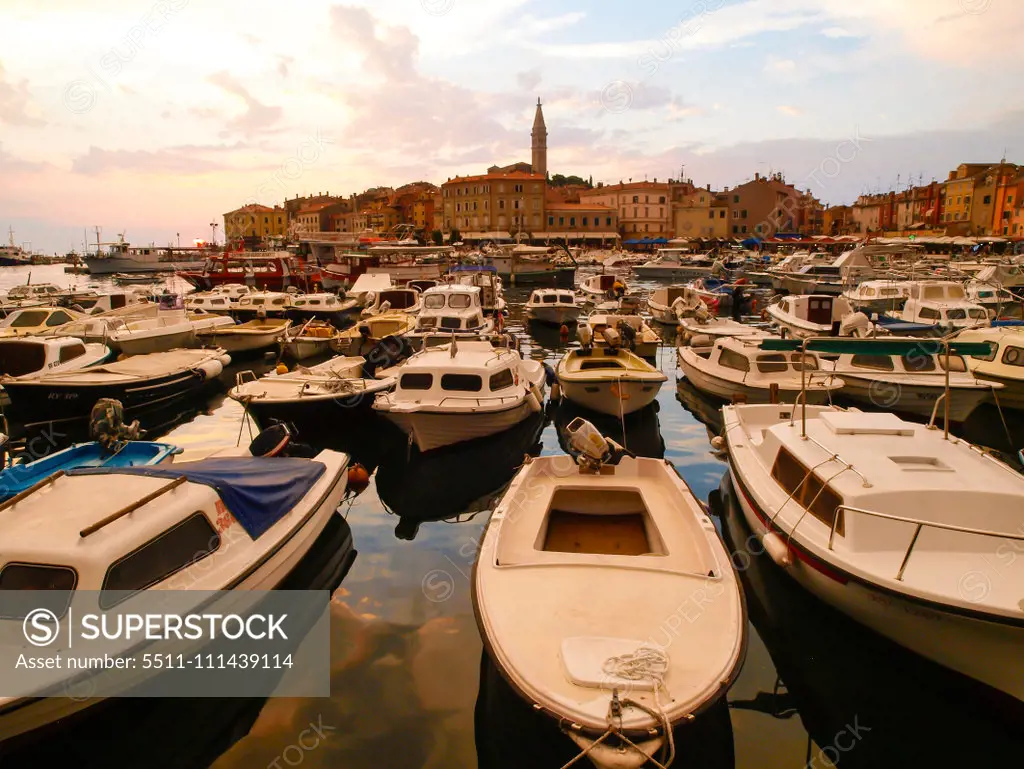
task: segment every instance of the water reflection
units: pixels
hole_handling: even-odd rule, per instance
[[[740,702],[734,697],[731,707],[757,711],[775,719],[787,719],[796,709],[815,746],[808,746],[807,761],[823,767],[838,761],[843,767],[958,766],[974,764],[980,755],[996,765],[1002,758],[1019,765],[1024,743],[1020,728],[1020,702],[1007,707],[1006,699],[895,644],[865,628],[810,595],[784,573],[764,553],[736,504],[732,485],[726,475],[719,494],[712,494],[712,504],[721,511],[723,534],[740,571],[750,618],[777,669],[776,685]]]

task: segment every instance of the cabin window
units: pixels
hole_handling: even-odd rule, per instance
[[[948,319],[953,320],[961,320],[966,318],[966,313],[964,309],[960,308],[953,308],[947,310],[946,315]]]
[[[286,299],[282,298],[278,298],[280,299],[274,299],[272,302],[273,305],[278,306],[285,304]]]
[[[575,297],[571,294],[559,294],[559,299],[562,303],[571,304],[575,304]]]
[[[514,386],[514,377],[511,369],[506,369],[491,376],[489,382],[490,391],[496,391],[508,388]]]
[[[837,508],[844,503],[842,499],[830,486],[824,483],[785,448],[780,448],[772,469],[772,476],[794,501],[804,507],[816,518],[830,527],[835,524],[838,535],[844,535],[844,520],[841,515],[836,522]]]
[[[433,384],[433,375],[428,373],[408,373],[401,376],[400,389],[409,390],[430,390]]]
[[[765,355],[758,356],[756,360],[757,368],[760,373],[779,373],[786,372],[789,367],[787,359],[785,355],[780,353]]]
[[[222,298],[214,298],[209,302],[213,305],[217,305],[218,306],[226,304],[226,300]]]
[[[941,316],[938,310],[928,307],[921,307],[918,311],[918,317],[923,320],[938,320]]]
[[[111,309],[118,309],[124,307],[127,303],[127,299],[125,295],[121,294],[110,295],[110,305]]]
[[[40,591],[39,596],[31,595],[31,606],[24,606],[29,611],[38,607],[48,608],[60,618],[64,615],[71,601],[78,577],[76,571],[69,567],[37,564],[15,563],[7,563],[0,571],[0,591]],[[6,615],[7,619],[22,618]],[[55,591],[48,597],[44,594],[51,591]],[[30,597],[27,593],[25,599]]]
[[[921,373],[936,371],[936,366],[934,356],[917,351],[912,351],[901,356],[902,365],[905,371]]]
[[[37,372],[45,366],[46,359],[45,348],[40,344],[25,342],[8,342],[3,347],[2,363],[0,363],[0,373],[12,376],[21,376]]]
[[[971,319],[982,320],[987,320],[988,316],[986,310],[979,308],[968,309],[968,314]]]
[[[99,602],[102,609],[110,608],[126,596],[107,596],[108,591],[125,591],[136,592],[157,584],[173,574],[208,556],[217,550],[220,544],[220,535],[201,511],[196,511],[192,516],[112,564],[106,573]]]
[[[863,295],[867,298],[873,298],[876,294],[875,289],[871,288],[864,288],[863,291]]]
[[[558,303],[557,302],[558,297],[554,295],[545,295],[543,298],[543,303],[550,304]]]
[[[441,294],[431,294],[423,298],[423,306],[428,309],[437,309],[445,307],[445,297]]]
[[[894,364],[892,358],[886,355],[872,355],[862,354],[853,356],[851,363],[853,367],[871,369],[881,371],[894,371]]]
[[[60,363],[64,363],[84,355],[86,351],[84,344],[73,344],[64,346],[60,349],[59,360]]]
[[[722,349],[719,358],[719,364],[723,367],[745,372],[750,371],[750,364],[748,359],[744,356],[738,353],[728,349]]]
[[[453,330],[458,330],[462,328],[462,323],[460,318],[456,317],[443,317],[440,322],[440,327],[444,329]]]
[[[949,372],[966,372],[967,370],[966,362],[962,356],[956,355],[951,355],[949,359]],[[940,367],[944,370],[946,369],[944,355],[937,356]]]
[[[479,392],[482,388],[482,379],[479,375],[467,374],[444,374],[441,379],[441,385],[442,389],[447,391],[468,392]]]
[[[44,311],[24,311],[16,317],[12,319],[8,325],[12,328],[31,327],[42,325],[46,319],[47,313]]]
[[[803,362],[801,363],[801,353],[791,353],[790,359],[795,370],[799,372],[803,370],[812,371],[818,370],[818,362],[815,356],[808,354],[803,354]]]
[[[994,360],[998,349],[998,344],[994,342],[984,342],[988,345],[990,352],[986,355],[975,355],[971,356],[973,359],[985,361],[990,361]]]
[[[449,297],[448,302],[449,307],[457,309],[462,309],[470,307],[471,303],[471,299],[469,295],[465,294],[454,294]]]
[[[1014,366],[1024,366],[1024,348],[1010,345],[1006,348],[1001,359],[1003,364]]]

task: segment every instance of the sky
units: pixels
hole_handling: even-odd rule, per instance
[[[272,206],[302,193],[350,194],[367,188],[484,172],[488,165],[530,160],[530,130],[537,98],[543,101],[549,136],[549,171],[606,181],[684,177],[719,190],[774,171],[829,204],[851,203],[859,195],[944,178],[960,162],[1024,162],[1024,98],[1019,41],[1024,37],[1024,4],[1015,0],[686,0],[675,3],[610,0],[378,0],[372,2],[177,0],[0,0],[0,227],[34,250],[65,253],[99,226],[105,242],[122,232],[135,245],[207,238],[224,213],[253,200]]]

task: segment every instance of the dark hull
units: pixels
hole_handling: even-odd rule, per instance
[[[310,320],[320,320],[328,322],[332,325],[339,329],[344,329],[352,325],[358,317],[359,311],[358,307],[350,311],[330,312],[322,312],[302,310],[293,308],[287,311],[286,316],[297,323],[304,323]]]
[[[283,403],[261,403],[253,402],[248,405],[249,414],[254,418],[258,426],[263,429],[277,422],[285,422],[295,427],[301,441],[319,445],[330,439],[332,435],[344,431],[346,427],[357,423],[364,428],[372,420],[378,418],[372,408],[375,394],[366,394],[333,400]]]
[[[565,267],[551,270],[517,271],[512,274],[504,273],[498,273],[505,285],[516,286],[547,286],[571,288],[575,286],[575,267]]]
[[[132,416],[137,412],[157,407],[188,395],[201,388],[206,380],[201,372],[189,370],[180,370],[171,374],[133,382],[129,384],[76,386],[71,384],[50,385],[15,382],[8,383],[4,386],[12,403],[8,418],[27,427],[87,420],[96,401],[102,398],[112,398],[121,402],[127,416]]]
[[[263,698],[117,698],[105,700],[56,723],[0,744],[0,767],[43,766],[72,766],[83,769],[129,766],[145,766],[149,768],[206,767],[248,733],[265,703]],[[357,555],[348,523],[339,515],[334,515],[305,556],[278,586],[277,590],[336,590],[349,571]],[[116,739],[111,738],[112,731],[116,731]]]

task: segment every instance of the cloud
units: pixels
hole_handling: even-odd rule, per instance
[[[30,113],[30,98],[26,79],[15,82],[7,82],[2,62],[0,62],[0,123],[12,126],[19,126],[32,127],[45,125],[46,122]]]
[[[27,173],[37,172],[46,168],[51,164],[40,162],[35,162],[23,160],[12,155],[4,149],[2,143],[0,143],[0,175],[6,174]]]
[[[856,37],[856,35],[842,27],[832,26],[833,27],[828,27],[822,30],[821,34],[828,38],[841,38]]]
[[[802,114],[801,110],[793,106],[789,105],[778,105],[777,110],[781,113],[790,116],[798,116]]]
[[[290,67],[296,62],[295,58],[287,55],[279,55],[278,57],[277,73],[283,78],[287,78],[290,73]]]
[[[226,170],[232,167],[220,160],[214,159],[210,155],[223,155],[246,147],[240,141],[232,145],[213,145],[207,146],[185,145],[154,150],[107,150],[91,145],[87,153],[74,159],[72,169],[75,174],[96,175],[117,171],[129,171],[147,174],[174,174],[195,175]]]
[[[538,68],[534,68],[529,70],[517,73],[516,78],[517,84],[519,88],[525,91],[533,91],[542,81],[542,76]]]
[[[283,115],[282,107],[265,105],[254,97],[227,72],[218,72],[207,77],[207,81],[244,101],[246,105],[246,113],[228,121],[227,127],[230,132],[239,132],[248,136],[258,133],[275,125]]]

